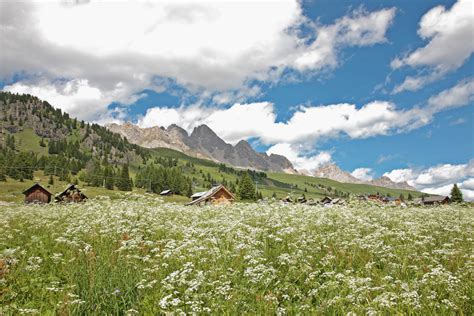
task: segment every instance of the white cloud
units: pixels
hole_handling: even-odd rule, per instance
[[[472,99],[474,81],[464,81],[430,99],[427,106],[422,108],[415,107],[407,110],[397,109],[393,103],[382,101],[373,101],[358,108],[353,104],[338,104],[315,106],[300,106],[286,122],[278,122],[276,112],[273,103],[265,102],[243,104],[237,103],[228,108],[194,106],[174,108],[160,107],[150,108],[145,115],[137,122],[140,127],[177,125],[181,126],[190,132],[195,127],[202,124],[206,124],[225,140],[234,144],[242,139],[258,138],[265,144],[277,144],[281,143],[296,144],[313,143],[318,140],[337,137],[343,134],[347,135],[351,138],[365,138],[393,133],[408,131],[425,125],[432,121],[434,115],[439,112],[453,107],[462,106],[470,103]]]
[[[156,78],[168,78],[179,86],[185,87],[190,93],[204,96],[216,103],[229,103],[259,94],[259,82],[278,82],[286,69],[313,74],[339,65],[339,51],[345,47],[354,46],[365,46],[386,42],[385,35],[394,18],[395,8],[370,12],[360,10],[339,19],[329,25],[316,24],[303,15],[300,0],[258,1],[208,1],[202,2],[180,1],[84,1],[77,5],[75,1],[0,2],[2,17],[0,21],[0,46],[2,50],[0,69],[0,78],[11,79],[14,74],[22,73],[39,79],[36,83],[30,80],[21,83],[39,91],[46,90],[60,78],[70,81],[85,80],[90,88],[99,90],[96,106],[104,109],[109,96],[114,96],[118,85],[129,96],[145,89],[162,89],[156,83]],[[311,32],[304,33],[299,30],[302,25]]]
[[[130,96],[118,85],[115,89],[105,93],[95,87],[90,86],[88,80],[84,79],[77,79],[68,81],[58,81],[51,83],[47,81],[36,82],[32,84],[25,82],[18,82],[4,87],[3,90],[15,93],[22,93],[35,95],[41,99],[46,100],[56,107],[61,109],[74,117],[88,121],[99,121],[109,116],[109,111],[107,107],[112,101],[118,101],[124,104],[135,102],[140,96]]]
[[[467,104],[471,103],[474,99],[474,79],[460,81],[458,84],[451,88],[443,91],[437,95],[432,97],[428,101],[428,103],[434,113],[445,109],[458,107]]]
[[[286,143],[280,143],[270,147],[267,151],[267,155],[273,154],[277,154],[282,155],[289,159],[297,170],[304,171],[312,171],[319,166],[331,161],[331,153],[327,151],[322,151],[316,154],[310,155],[305,155],[300,153],[305,151],[303,148],[294,148],[302,145],[293,145]]]
[[[316,27],[317,35],[316,40],[299,55],[294,61],[294,65],[298,70],[319,69],[330,66],[336,66],[338,62],[337,59],[337,52],[338,48],[346,46],[366,46],[384,42],[386,41],[385,34],[387,29],[391,24],[395,15],[395,9],[391,8],[369,13],[362,10],[357,11],[351,16],[347,16],[340,19],[333,24],[328,26],[322,26]]]
[[[366,181],[369,181],[373,179],[373,170],[370,168],[357,168],[350,174],[353,176],[358,179]]]
[[[415,67],[428,67],[431,75],[410,76],[406,78],[404,82],[394,88],[394,94],[405,90],[414,91],[421,89],[424,86],[440,78],[448,72],[456,69],[463,65],[474,51],[474,43],[473,39],[474,31],[474,13],[472,0],[458,0],[449,10],[442,6],[436,6],[426,13],[422,18],[419,25],[418,33],[421,38],[429,41],[426,46],[419,48],[405,56],[394,59],[391,64],[392,68],[396,69],[404,66]]]
[[[406,181],[412,186],[421,191],[432,194],[449,195],[454,182],[458,184],[466,199],[474,200],[474,159],[468,163],[456,165],[448,164],[444,164],[420,170],[410,169],[396,169],[386,173],[383,175],[388,177],[393,181],[397,182]]]

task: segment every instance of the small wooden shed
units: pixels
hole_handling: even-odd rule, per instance
[[[25,196],[25,203],[50,203],[52,194],[38,183],[35,183],[34,185],[27,189],[22,192]]]
[[[82,202],[86,200],[87,198],[74,184],[70,184],[65,190],[55,197],[56,202]]]
[[[212,188],[208,191],[204,193],[200,192],[200,197],[192,196],[193,200],[186,205],[195,205],[218,204],[227,204],[231,203],[235,201],[235,196],[226,188],[222,185],[219,185]]]

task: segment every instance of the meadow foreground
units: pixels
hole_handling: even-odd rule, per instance
[[[256,314],[349,314],[365,315],[392,314],[473,314],[474,292],[474,210],[468,207],[448,206],[429,208],[385,208],[357,203],[331,208],[313,206],[270,204],[236,204],[224,207],[187,207],[131,194],[122,200],[97,199],[81,204],[34,206],[16,205],[0,207],[0,314],[154,314],[167,313]]]

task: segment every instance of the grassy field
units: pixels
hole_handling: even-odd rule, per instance
[[[474,212],[472,207],[448,206],[429,208],[386,208],[352,202],[346,207],[323,208],[314,206],[270,204],[237,204],[225,207],[186,207],[147,195],[128,193],[122,199],[98,198],[82,204],[36,206],[13,205],[0,208],[0,315],[33,314],[60,315],[77,314],[149,315],[170,313],[209,314],[254,314],[383,315],[415,314],[420,315],[472,315],[474,300]]]
[[[24,196],[22,192],[37,182],[44,186],[47,190],[53,194],[53,196],[65,190],[69,183],[64,181],[59,181],[58,177],[53,177],[54,181],[53,185],[48,185],[49,176],[44,175],[43,171],[35,171],[33,180],[25,180],[22,182],[9,178],[6,182],[0,182],[0,201],[20,203],[24,202]],[[95,187],[84,185],[86,184],[81,182],[78,186],[83,193],[89,198],[102,197],[108,197],[112,199],[121,199],[125,191],[111,190],[101,187]],[[169,202],[178,202],[185,203],[191,201],[188,197],[177,195],[163,197],[164,201]],[[145,189],[134,188],[133,193],[142,195],[146,194]]]

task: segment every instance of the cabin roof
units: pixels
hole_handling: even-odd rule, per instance
[[[449,200],[449,197],[445,196],[427,196],[429,197],[425,197],[423,201],[426,202],[439,202],[443,201],[448,198]]]
[[[218,185],[213,187],[209,190],[205,192],[199,192],[195,194],[194,194],[190,197],[198,197],[196,200],[192,201],[186,205],[191,205],[199,203],[211,197],[220,190],[222,189],[226,191],[232,198],[233,199],[235,199],[235,196],[227,189],[222,185]],[[202,194],[203,195],[196,196],[194,196],[198,194]]]
[[[194,193],[192,196],[191,194],[191,198],[197,198],[202,196],[208,192],[209,191],[202,191],[204,192],[200,192]]]
[[[161,193],[160,191],[160,195],[162,195],[170,193],[172,191],[169,189],[165,190],[164,189]]]
[[[77,190],[84,198],[88,198],[79,190],[81,189],[77,188],[75,184],[69,184],[64,191],[59,194],[58,194],[56,198],[59,198],[65,195],[70,191],[73,190]]]
[[[47,194],[50,196],[53,194],[51,193],[46,189],[38,183],[35,183],[30,187],[22,192],[23,194],[27,195],[32,191],[38,188],[38,189],[42,190]]]

